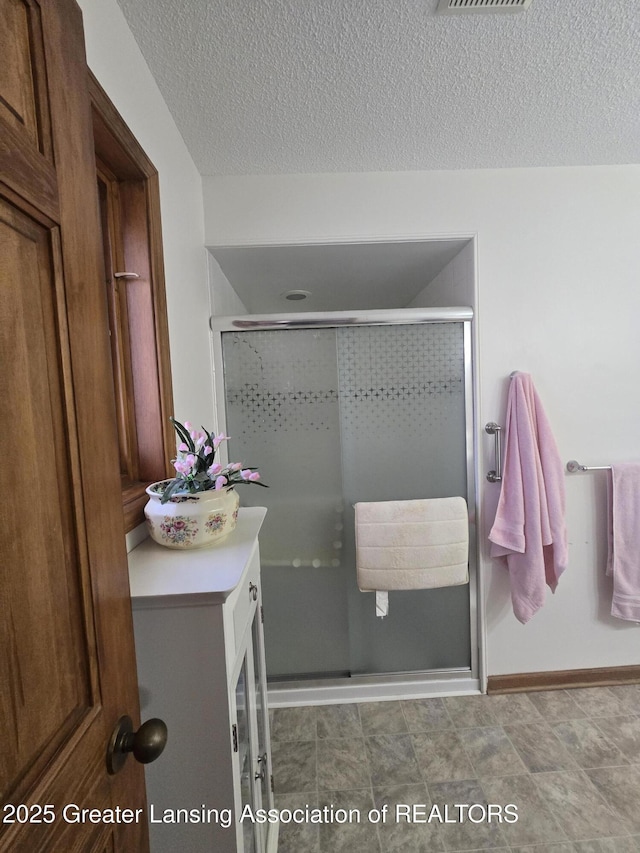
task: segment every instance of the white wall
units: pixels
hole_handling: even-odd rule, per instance
[[[640,350],[637,319],[640,315],[640,166],[620,167],[263,177],[205,178],[206,235],[203,220],[201,180],[115,0],[82,0],[89,65],[159,171],[175,406],[176,416],[207,424],[213,421],[212,379],[208,328],[209,304],[205,245],[297,242],[338,239],[459,236],[477,233],[480,475],[484,532],[490,524],[497,488],[484,482],[484,471],[493,466],[490,441],[481,428],[487,420],[503,420],[508,373],[515,369],[531,372],[553,426],[563,459],[575,458],[590,465],[640,458],[640,384],[637,379]],[[602,473],[567,476],[570,565],[555,594],[527,626],[520,626],[511,613],[507,576],[483,552],[481,570],[486,585],[489,674],[637,664],[640,629],[609,617],[610,582],[604,578],[604,482]]]
[[[417,294],[407,307],[433,307],[466,306],[475,307],[476,292],[475,277],[474,243],[471,239],[458,253],[424,289]]]
[[[499,486],[486,483],[483,475],[493,466],[492,441],[482,430],[488,420],[504,421],[508,375],[515,369],[531,373],[553,427],[562,457],[596,465],[640,458],[640,336],[637,329],[640,312],[640,166],[451,172],[308,175],[204,178],[206,244],[240,245],[357,238],[437,237],[476,234],[478,271],[477,328],[479,376],[479,481],[481,485],[482,574],[486,598],[489,674],[638,664],[640,628],[609,616],[611,587],[604,575],[605,539],[603,474],[567,475],[567,514],[571,562],[554,597],[549,592],[545,607],[524,627],[512,615],[507,574],[488,558],[485,545]]]
[[[213,423],[213,404],[210,344],[208,321],[210,313],[204,233],[201,179],[152,76],[115,0],[78,0],[83,13],[88,64],[158,171],[159,176],[173,387],[176,418],[206,425]]]
[[[217,316],[235,316],[248,313],[244,304],[222,271],[219,264],[210,252],[207,252],[208,260],[210,298],[212,310],[211,314]]]

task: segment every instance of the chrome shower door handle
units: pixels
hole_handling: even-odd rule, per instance
[[[485,427],[485,431],[489,434],[493,434],[495,439],[495,469],[488,472],[486,478],[490,483],[501,482],[502,478],[501,461],[501,437],[502,427],[494,422],[488,422]]]

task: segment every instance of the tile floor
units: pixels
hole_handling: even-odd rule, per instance
[[[640,849],[640,685],[485,696],[456,697],[277,709],[270,711],[276,804],[279,809],[334,807],[351,811],[351,822],[293,823],[281,825],[279,853],[429,853],[433,851],[471,851],[491,849],[505,853],[638,853]],[[517,805],[517,822],[499,821],[494,807],[491,821],[485,819],[489,806]],[[386,821],[376,824],[368,817],[372,809],[382,810],[388,806]],[[456,804],[477,805],[459,822]],[[416,804],[415,817],[430,822],[409,822],[401,815]],[[396,804],[406,808],[396,821]]]

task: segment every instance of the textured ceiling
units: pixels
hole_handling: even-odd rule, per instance
[[[118,0],[201,174],[211,175],[450,169],[640,163],[640,0],[534,0],[526,13],[436,14],[437,0]]]

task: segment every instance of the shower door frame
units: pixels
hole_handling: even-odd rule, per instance
[[[463,328],[466,468],[469,533],[469,585],[470,667],[395,674],[358,675],[347,678],[292,681],[271,683],[268,687],[269,706],[277,707],[401,698],[424,698],[429,696],[480,693],[485,682],[483,644],[483,627],[481,623],[477,521],[478,515],[478,499],[476,461],[476,408],[473,330],[474,313],[472,307],[449,307],[354,311],[346,311],[224,316],[212,316],[210,320],[213,350],[216,431],[226,432],[226,406],[222,338],[223,333],[275,330],[333,328],[348,326],[397,325],[412,325],[438,323],[463,323]],[[224,444],[220,449],[224,456]]]

